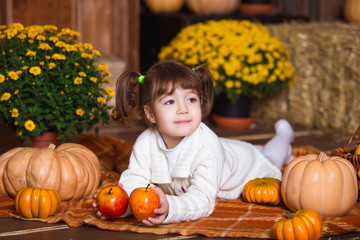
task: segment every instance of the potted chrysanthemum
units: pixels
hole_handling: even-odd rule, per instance
[[[105,77],[111,75],[106,65],[95,61],[95,57],[102,56],[90,43],[82,43],[77,40],[79,33],[68,28],[58,31],[57,27],[50,25],[41,26],[35,25],[25,27],[19,23],[14,23],[7,26],[0,26],[0,110],[2,121],[12,127],[20,138],[25,140],[25,145],[30,145],[32,137],[48,132],[55,132],[59,133],[58,139],[64,142],[66,135],[73,136],[91,128],[101,121],[105,123],[110,119],[109,112],[111,108],[107,103],[115,94],[112,88],[103,88],[102,84],[109,81]]]
[[[266,98],[275,94],[289,85],[293,76],[293,66],[288,60],[289,52],[283,46],[281,41],[271,35],[264,25],[245,20],[224,19],[218,21],[214,20],[210,20],[203,23],[197,23],[184,28],[171,40],[169,44],[163,47],[158,55],[160,61],[167,59],[178,59],[189,65],[206,64],[213,76],[216,101],[228,100],[232,103],[244,98],[245,100]],[[228,104],[221,102],[219,109],[223,110],[230,106],[230,103]],[[243,117],[247,114],[240,113],[239,117]],[[214,110],[216,110],[217,102],[215,102]]]

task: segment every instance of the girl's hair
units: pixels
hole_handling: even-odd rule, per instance
[[[144,118],[144,106],[148,106],[152,109],[154,103],[157,98],[165,94],[172,94],[178,86],[187,89],[194,89],[197,93],[200,99],[202,117],[204,118],[210,113],[212,106],[214,93],[212,76],[205,65],[199,65],[192,68],[177,60],[165,60],[167,61],[155,63],[146,73],[142,83],[139,82],[140,73],[135,71],[126,71],[118,78],[116,86],[116,104],[111,117],[125,127],[128,122],[129,118],[139,120]]]

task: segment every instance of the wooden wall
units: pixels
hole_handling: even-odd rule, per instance
[[[89,42],[105,56],[117,57],[126,63],[127,68],[135,69],[139,69],[139,40],[140,2],[132,0],[0,0],[0,24],[8,24],[12,22],[20,22],[25,25],[40,24],[38,25],[51,24],[56,25],[59,29],[66,27],[77,31],[81,33],[79,40],[85,42]]]

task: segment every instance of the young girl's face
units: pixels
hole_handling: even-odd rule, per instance
[[[184,89],[178,86],[173,93],[161,96],[154,102],[153,110],[148,106],[144,106],[145,114],[150,122],[156,124],[157,127],[162,136],[167,148],[171,148],[176,147],[179,142],[186,136],[194,132],[200,124],[202,118],[200,100],[198,95],[193,89]]]

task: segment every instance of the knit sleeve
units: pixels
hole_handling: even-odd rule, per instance
[[[169,203],[169,212],[167,217],[163,223],[173,223],[197,219],[209,216],[214,210],[216,198],[219,186],[218,179],[220,178],[217,163],[214,158],[206,157],[196,168],[192,173],[190,177],[191,184],[184,194],[178,196],[172,195],[167,195],[167,199]]]

